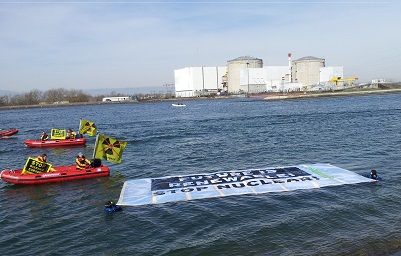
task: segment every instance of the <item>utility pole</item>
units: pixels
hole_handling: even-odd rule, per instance
[[[205,86],[204,71],[204,66],[202,66],[202,96],[204,96],[205,92]]]
[[[248,62],[246,63],[247,67],[247,87],[248,87],[247,92],[248,98],[249,96],[250,91],[249,84],[249,64],[251,63]]]
[[[168,87],[170,87],[174,86],[174,83],[170,84],[166,83],[162,85],[165,87],[166,87],[166,97],[169,93]],[[171,90],[170,93],[171,95]]]
[[[166,87],[166,96],[168,93],[168,86],[169,86],[171,85],[166,83],[162,85],[165,87]]]

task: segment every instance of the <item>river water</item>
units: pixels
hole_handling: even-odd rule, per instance
[[[59,183],[28,186],[16,185],[0,182],[0,246],[6,255],[386,255],[395,254],[401,247],[401,189],[400,182],[401,108],[401,94],[268,102],[255,99],[186,100],[186,107],[173,107],[170,102],[120,104],[34,109],[0,110],[1,128],[5,130],[16,126],[20,132],[11,138],[0,140],[0,168],[21,169],[27,158],[47,153],[49,162],[56,166],[74,164],[75,157],[80,151],[90,158],[96,138],[87,136],[87,146],[78,148],[29,148],[24,146],[23,140],[38,138],[42,130],[49,131],[53,128],[77,130],[80,118],[96,122],[99,132],[128,142],[121,165],[103,161],[111,170],[111,176],[99,178]],[[303,164],[328,163],[363,175],[375,168],[384,180],[373,183],[365,183],[267,194],[234,196],[131,207],[124,207],[123,211],[110,214],[103,213],[104,204],[108,199],[117,202],[124,180],[203,173],[227,170]]]

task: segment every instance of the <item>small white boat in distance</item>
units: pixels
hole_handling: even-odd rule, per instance
[[[173,103],[172,106],[177,107],[185,107],[186,105],[182,103]]]

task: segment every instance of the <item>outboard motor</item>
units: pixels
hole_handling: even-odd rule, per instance
[[[92,167],[101,167],[102,165],[101,159],[100,159],[94,158],[96,159],[92,159],[91,163],[92,161]]]

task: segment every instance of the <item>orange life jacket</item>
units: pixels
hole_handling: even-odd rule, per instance
[[[89,165],[90,167],[91,162],[90,160],[84,157],[78,157],[76,160],[76,168],[79,169],[84,169],[88,168]]]

